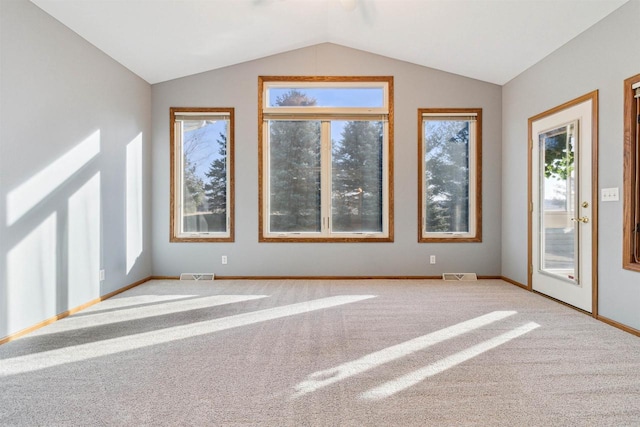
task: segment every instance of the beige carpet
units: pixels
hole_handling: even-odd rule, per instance
[[[640,426],[640,339],[552,301],[500,281],[452,282],[413,280],[295,281],[217,281],[207,282],[151,281],[13,342],[0,346],[0,425],[35,426],[71,425],[358,426],[482,426],[493,425],[516,426]]]

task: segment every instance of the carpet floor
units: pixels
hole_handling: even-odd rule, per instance
[[[208,282],[151,281],[0,347],[0,426],[535,426],[640,426],[640,339],[562,305],[496,279],[462,283],[429,280],[219,280]]]

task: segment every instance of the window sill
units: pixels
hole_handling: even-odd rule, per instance
[[[391,243],[394,241],[392,237],[366,236],[366,235],[358,237],[313,237],[305,236],[295,237],[291,233],[283,236],[267,236],[269,237],[262,236],[258,239],[260,243]]]
[[[214,236],[199,235],[195,236],[170,236],[170,242],[197,243],[208,243],[234,242],[234,236]]]
[[[472,237],[455,237],[452,236],[448,237],[420,237],[418,240],[419,243],[477,243],[482,242],[482,238],[480,236]]]

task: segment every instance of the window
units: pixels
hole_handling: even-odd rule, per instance
[[[315,242],[327,241],[352,242],[358,241],[383,242],[393,241],[392,182],[393,77],[259,77],[259,172],[260,176],[259,197],[259,241],[264,242],[300,241]]]
[[[419,216],[419,242],[481,242],[481,155],[482,109],[418,109],[419,133]]]
[[[640,74],[625,80],[624,86],[624,206],[623,239],[624,244],[623,253],[623,268],[640,272],[640,127],[638,123],[640,119]]]
[[[171,149],[170,242],[230,242],[234,241],[233,222],[233,202],[234,198],[233,171],[234,108],[170,108],[170,137]]]

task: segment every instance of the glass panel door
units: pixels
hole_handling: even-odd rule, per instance
[[[590,218],[597,217],[597,206],[594,191],[597,187],[596,171],[592,169],[593,155],[597,150],[597,135],[594,124],[597,96],[593,94],[575,100],[541,114],[529,120],[529,132],[533,139],[530,160],[530,253],[530,277],[531,289],[588,312],[593,312],[593,308],[596,275],[594,269],[597,264],[594,251],[595,245],[594,236],[598,225]]]

